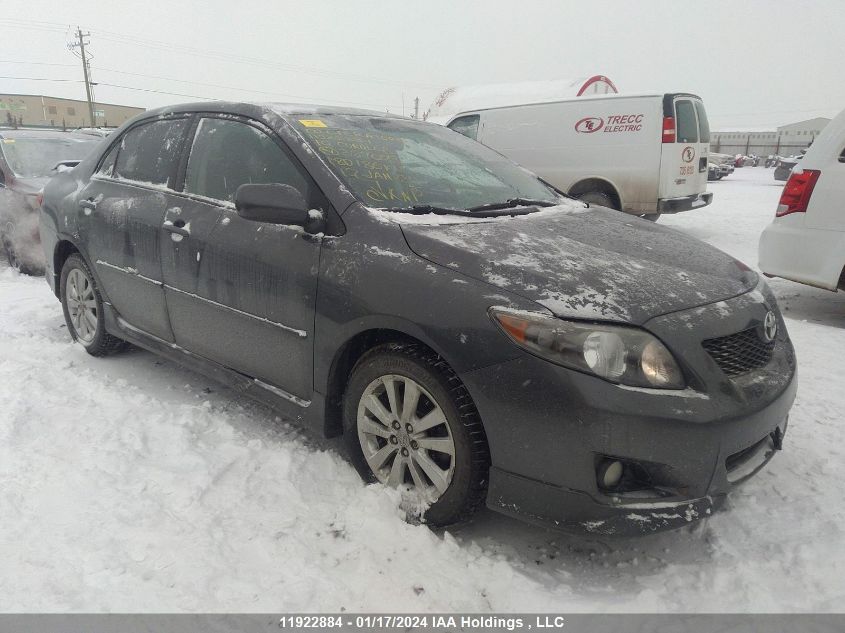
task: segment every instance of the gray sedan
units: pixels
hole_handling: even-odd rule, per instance
[[[795,355],[775,300],[762,278],[741,262],[682,233],[604,208],[567,198],[503,156],[445,127],[377,113],[313,107],[214,102],[149,111],[121,127],[77,168],[51,179],[44,192],[41,227],[49,283],[60,299],[70,335],[95,357],[116,352],[131,342],[207,374],[330,436],[343,435],[350,458],[364,479],[403,489],[425,508],[425,519],[435,526],[466,520],[482,504],[519,518],[555,527],[610,534],[639,533],[683,526],[716,510],[731,489],[755,473],[781,448],[795,391]]]

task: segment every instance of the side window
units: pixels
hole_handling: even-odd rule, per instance
[[[115,160],[121,143],[119,142],[113,145],[102,162],[97,172],[98,175],[108,177],[112,177],[114,174]]]
[[[255,127],[239,121],[213,118],[203,118],[198,127],[188,160],[184,191],[222,201],[233,202],[236,190],[242,184],[261,184],[278,183],[292,185],[301,192],[311,206],[320,206],[320,202],[315,199],[316,191],[294,162],[270,136]]]
[[[698,142],[698,129],[694,107],[691,101],[687,100],[680,100],[675,102],[676,114],[677,138],[677,143],[693,143]]]
[[[188,122],[187,118],[186,119],[162,120],[136,126],[124,135],[120,142],[113,175],[118,178],[159,185],[167,185],[179,156],[180,143]]]
[[[470,116],[461,117],[451,122],[448,127],[457,132],[474,140],[477,140],[478,129],[479,125],[480,117],[479,115],[468,115]]]
[[[695,101],[694,104],[698,117],[700,142],[705,143],[710,143],[710,132],[709,123],[703,103],[699,101]]]

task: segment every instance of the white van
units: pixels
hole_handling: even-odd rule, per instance
[[[759,268],[768,276],[776,276],[833,291],[845,288],[845,110],[827,125],[792,171],[785,185],[772,223],[763,231],[759,245]]]
[[[446,123],[449,127],[506,155],[562,191],[585,200],[655,220],[663,213],[674,213],[705,206],[711,202],[713,194],[706,192],[710,130],[702,100],[694,94],[672,93],[668,94],[628,95],[614,94],[578,97],[565,100],[465,111],[451,117]]]

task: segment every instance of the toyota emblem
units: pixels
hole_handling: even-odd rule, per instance
[[[773,311],[769,311],[766,315],[763,324],[763,333],[766,341],[770,342],[774,341],[777,334],[778,326],[776,315]]]

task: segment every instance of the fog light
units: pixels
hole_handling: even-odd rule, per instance
[[[607,489],[615,488],[621,480],[624,471],[623,462],[611,460],[604,460],[599,466],[597,472],[597,481],[600,488]]]

